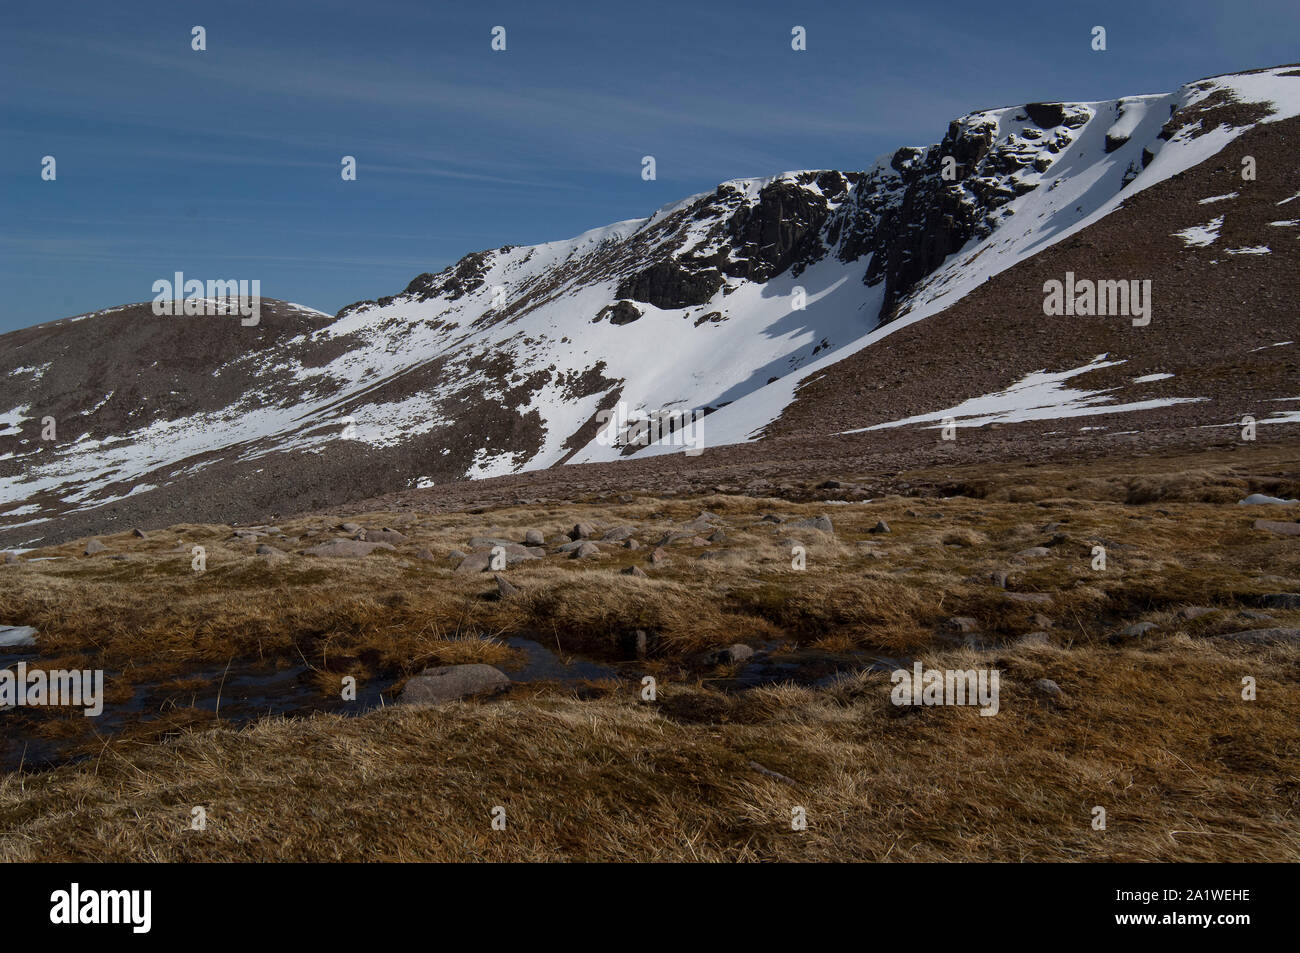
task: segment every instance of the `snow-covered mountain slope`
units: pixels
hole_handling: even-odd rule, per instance
[[[1300,70],[1286,67],[1195,82],[1172,94],[1077,104],[1043,103],[977,112],[955,121],[935,146],[901,149],[863,171],[810,171],[734,181],[660,209],[648,218],[612,224],[565,241],[473,253],[441,273],[419,275],[398,295],[348,306],[332,319],[296,306],[266,303],[257,327],[226,317],[156,318],[147,305],[125,306],[0,337],[0,422],[10,443],[0,458],[0,537],[10,544],[33,541],[69,526],[87,527],[150,513],[158,522],[236,512],[290,511],[415,486],[682,448],[631,446],[596,416],[621,402],[633,412],[703,410],[706,446],[751,440],[782,421],[798,390],[850,356],[887,344],[892,334],[945,311],[1000,274],[1099,223],[1132,197],[1217,155],[1239,135],[1300,115]],[[57,422],[56,440],[40,439],[46,417]]]

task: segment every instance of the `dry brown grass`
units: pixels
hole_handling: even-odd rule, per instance
[[[549,694],[434,709],[390,709],[359,718],[270,719],[247,728],[185,735],[166,744],[110,749],[88,765],[0,780],[0,855],[8,860],[1162,860],[1299,860],[1300,747],[1293,719],[1300,702],[1295,649],[1227,653],[1213,642],[1177,636],[1136,649],[1021,649],[988,655],[965,651],[925,656],[927,666],[963,668],[995,664],[1004,672],[1000,715],[982,718],[973,708],[901,710],[889,704],[886,675],[860,675],[826,691],[774,687],[729,699],[686,686],[666,687],[658,705],[638,703],[630,692],[587,702]],[[1066,692],[1062,703],[1049,705],[1031,686],[1040,677],[1054,678]],[[1243,702],[1238,693],[1244,673],[1259,678],[1259,701]],[[208,810],[208,830],[187,830],[192,806]],[[808,830],[791,830],[791,808],[807,808]],[[491,809],[506,806],[508,830],[492,831]],[[1091,829],[1093,806],[1107,808],[1107,830]],[[757,772],[751,761],[794,780],[791,786]]]
[[[36,625],[46,667],[109,667],[109,705],[130,699],[132,684],[162,680],[178,698],[198,687],[193,672],[234,660],[309,666],[323,693],[336,688],[340,674],[403,676],[431,664],[511,661],[503,636],[530,632],[560,651],[626,658],[628,633],[646,630],[655,649],[643,666],[662,680],[659,703],[639,704],[635,678],[574,693],[517,685],[504,700],[424,711],[388,710],[360,717],[265,718],[245,729],[208,731],[214,719],[179,702],[153,722],[96,742],[86,763],[0,779],[0,855],[12,859],[1108,859],[1119,860],[1300,859],[1295,823],[1300,801],[1295,714],[1300,697],[1300,649],[1239,646],[1212,637],[1238,629],[1300,624],[1300,611],[1270,610],[1270,622],[1243,615],[1258,594],[1300,590],[1300,543],[1252,529],[1253,518],[1298,519],[1300,507],[1236,507],[1246,491],[1288,493],[1288,470],[1238,454],[928,474],[972,493],[947,499],[894,496],[843,506],[719,495],[440,514],[392,511],[349,518],[368,527],[392,526],[411,537],[399,550],[353,560],[258,556],[226,526],[180,526],[139,538],[100,537],[128,561],[79,556],[85,541],[31,554],[65,559],[0,567],[0,622]],[[1004,672],[1002,714],[987,719],[966,708],[902,713],[889,703],[887,677],[861,673],[831,689],[767,688],[732,696],[715,693],[692,659],[711,646],[772,641],[921,658],[934,667],[996,666]],[[578,521],[632,526],[645,549],[606,548],[596,561],[550,556],[506,571],[522,594],[499,600],[491,574],[457,575],[445,555],[475,535],[522,539],[525,528],[541,528],[549,540]],[[667,567],[646,565],[653,543],[704,509],[720,515],[727,539],[707,547],[671,542]],[[314,516],[285,520],[271,546],[297,550],[338,535],[336,521]],[[835,536],[758,521],[772,511],[793,518],[830,514]],[[988,649],[956,648],[945,620],[973,616]],[[1050,606],[1012,601],[989,577],[1005,571],[1010,591],[1050,594]],[[207,546],[208,572],[195,574],[177,539]],[[1152,635],[1116,641],[1118,629],[1140,619],[1159,624]],[[190,807],[203,804],[212,820],[207,833],[186,831]],[[1051,704],[1031,686],[1044,676],[1061,684],[1065,699]],[[1048,646],[1017,646],[1014,639],[1046,624]],[[489,808],[507,805],[511,830],[491,831]],[[809,831],[790,831],[789,809],[807,807]],[[1258,679],[1259,700],[1240,700],[1241,676]],[[791,568],[791,541],[807,547],[807,570]],[[1109,830],[1091,830],[1091,806],[1107,807]],[[76,718],[41,726],[47,735],[77,731]],[[751,760],[796,780],[793,787],[753,770]],[[1107,570],[1090,567],[1095,545],[1106,546]],[[1218,610],[1193,620],[1179,615],[1189,605]],[[620,575],[635,563],[651,578]],[[882,518],[893,533],[868,532]],[[1047,545],[1048,556],[1017,555]]]

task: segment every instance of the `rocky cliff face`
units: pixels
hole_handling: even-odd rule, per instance
[[[241,328],[236,318],[154,318],[146,305],[114,308],[0,338],[0,435],[12,441],[0,462],[0,538],[13,545],[154,510],[162,522],[205,518],[205,499],[226,518],[335,503],[400,489],[647,452],[598,438],[597,415],[621,402],[634,412],[701,409],[709,414],[708,446],[753,439],[789,406],[799,381],[911,322],[945,309],[996,274],[1112,212],[1126,197],[1204,160],[1251,126],[1300,112],[1294,68],[1201,81],[1172,94],[1084,104],[1042,103],[979,112],[955,120],[931,146],[902,148],[859,171],[816,170],[728,182],[636,220],[613,224],[561,242],[477,251],[440,272],[417,275],[399,294],[349,305],[332,318],[289,305],[271,307],[260,328]],[[58,441],[40,440],[41,420],[50,415],[60,424]]]

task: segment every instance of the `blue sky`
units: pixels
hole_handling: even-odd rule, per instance
[[[1300,3],[1286,2],[1017,4],[996,15],[967,2],[553,2],[455,4],[393,0],[285,2],[6,2],[0,12],[0,269],[0,331],[127,302],[150,300],[152,282],[180,270],[190,277],[261,279],[262,293],[332,312],[355,300],[395,293],[419,272],[438,270],[471,250],[565,238],[599,225],[634,217],[728,179],[805,168],[857,169],[901,145],[937,142],[949,119],[975,109],[1050,99],[1092,100],[1166,91],[1205,75],[1296,61]],[[1090,51],[1090,29],[1098,23],[1108,30],[1108,51]],[[357,157],[357,181],[340,180],[341,156]],[[190,50],[191,26],[207,28],[207,51]],[[808,51],[791,51],[790,30],[807,28]],[[657,180],[641,179],[641,156],[656,156]],[[57,181],[40,180],[44,155],[57,158]],[[506,27],[507,51],[492,52],[490,30]]]

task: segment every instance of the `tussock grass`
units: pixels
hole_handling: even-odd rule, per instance
[[[287,555],[263,557],[225,525],[181,525],[147,535],[100,537],[123,561],[81,556],[85,540],[29,554],[63,559],[0,566],[0,622],[37,626],[43,666],[110,668],[109,705],[131,699],[131,685],[160,681],[171,702],[147,724],[128,724],[79,764],[0,777],[0,856],[9,859],[139,859],[1138,860],[1299,859],[1296,708],[1300,698],[1300,649],[1233,644],[1216,636],[1247,628],[1300,626],[1300,610],[1249,614],[1260,594],[1300,591],[1300,544],[1253,528],[1254,518],[1300,519],[1300,507],[1236,507],[1248,491],[1296,496],[1293,463],[1264,448],[1243,452],[906,474],[933,496],[894,496],[841,506],[724,494],[668,499],[641,496],[550,507],[526,505],[457,513],[375,512],[347,518],[368,528],[391,527],[410,537],[395,551],[336,561],[295,552],[344,534],[332,516],[294,516],[267,542]],[[337,691],[339,675],[405,677],[429,665],[516,660],[504,638],[525,633],[560,652],[630,660],[637,629],[647,633],[651,657],[638,664],[661,680],[657,703],[640,703],[635,678],[568,689],[516,685],[504,699],[423,710],[386,710],[359,717],[264,718],[238,731],[184,701],[231,659],[284,667],[305,664],[323,692]],[[927,666],[1002,670],[1002,714],[988,719],[969,709],[900,709],[890,704],[887,675],[859,672],[820,690],[786,685],[726,696],[712,688],[738,667],[701,668],[703,651],[741,641],[789,658],[795,646],[923,660]],[[520,593],[502,599],[491,574],[458,575],[448,554],[478,536],[522,540],[526,528],[543,530],[549,548],[577,522],[630,527],[643,549],[604,543],[596,560],[552,555],[504,571]],[[725,539],[696,546],[701,509],[716,514]],[[824,512],[836,523],[833,535],[789,524]],[[73,718],[39,723],[34,738],[75,732]],[[654,543],[675,533],[665,566],[647,563]],[[187,831],[190,807],[208,807],[209,831]],[[208,571],[192,572],[188,546],[206,546]],[[790,807],[807,807],[809,831],[790,831]],[[509,832],[491,831],[489,810],[507,806]],[[1033,687],[1038,678],[1054,679],[1065,693],[1053,700]],[[1092,806],[1108,808],[1108,831],[1090,829]],[[1244,675],[1258,680],[1258,701],[1240,700]],[[1157,624],[1142,637],[1118,635],[1136,620]],[[1028,632],[1046,631],[1045,645],[1017,643]],[[955,615],[975,620],[967,646]],[[806,549],[806,569],[792,565],[794,543]],[[794,781],[793,786],[752,768],[751,760]],[[1105,549],[1106,569],[1092,568],[1097,546]],[[635,564],[648,578],[620,574]]]

